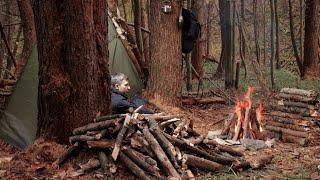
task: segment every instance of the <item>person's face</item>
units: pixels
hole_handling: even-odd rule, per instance
[[[118,91],[125,93],[129,92],[130,88],[130,86],[128,80],[123,80],[120,84],[116,84],[115,87]]]

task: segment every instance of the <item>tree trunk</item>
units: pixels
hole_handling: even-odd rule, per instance
[[[18,68],[16,72],[18,77],[29,58],[32,52],[32,50],[36,42],[36,38],[35,25],[33,12],[32,7],[29,0],[19,0],[17,1],[20,13],[21,22],[23,30],[23,37],[24,41],[23,48],[20,60],[18,64]]]
[[[38,107],[39,111],[38,118],[38,128],[37,135],[50,139],[56,139],[60,141],[66,142],[73,129],[93,121],[97,113],[106,114],[110,112],[110,94],[109,90],[110,80],[108,68],[107,27],[106,4],[105,0],[96,0],[82,1],[78,0],[70,1],[64,1],[52,0],[48,1],[36,0],[34,8],[38,44],[39,62],[39,84]]]
[[[144,54],[144,49],[142,36],[141,27],[142,27],[141,24],[141,5],[139,0],[134,0],[134,25],[136,41],[140,55],[141,55],[141,61],[143,62],[145,61]]]
[[[290,32],[292,44],[293,49],[295,58],[296,59],[296,63],[297,63],[300,74],[301,78],[304,71],[304,67],[302,61],[302,60],[299,55],[298,49],[296,45],[294,30],[293,20],[292,9],[292,4],[291,0],[288,0],[289,6],[289,18],[290,28]]]
[[[317,76],[317,72],[319,68],[318,61],[318,29],[319,21],[317,20],[319,7],[318,9],[319,4],[319,0],[307,0],[306,2],[305,19],[305,31],[304,52],[304,63],[303,63],[305,70],[302,74],[302,78],[306,78],[315,77]]]
[[[275,50],[276,51],[275,54],[276,65],[276,69],[280,69],[279,54],[280,49],[279,45],[280,47],[279,40],[279,24],[278,7],[278,0],[275,0],[274,3],[275,20],[275,32],[276,40],[275,38],[276,43]]]
[[[220,59],[215,75],[219,77],[223,75],[222,74],[224,71],[224,67],[225,61],[224,63],[225,45],[225,38],[226,34],[225,29],[226,29],[225,18],[225,8],[224,3],[226,3],[222,0],[219,0],[219,9],[220,25],[221,43],[221,48]]]
[[[258,27],[257,6],[257,0],[254,0],[253,3],[253,8],[254,24],[254,31],[255,47],[256,60],[260,65],[260,54],[259,37]]]
[[[212,29],[213,29],[212,27],[213,11],[213,2],[211,1],[209,1],[207,5],[207,15],[206,28],[207,32],[206,30],[206,37],[207,35],[206,40],[207,43],[206,48],[206,56],[207,58],[211,57],[211,53],[212,43],[211,41],[213,32]]]
[[[192,65],[201,78],[203,77],[203,65],[204,47],[204,33],[200,33],[200,37],[197,40],[194,46],[191,57],[191,61]],[[198,20],[201,25],[205,24],[205,9],[204,0],[198,0],[193,2],[192,10],[198,15]],[[195,73],[191,73],[193,74],[193,78],[196,77]]]
[[[271,23],[271,28],[270,35],[271,43],[270,41],[271,46],[271,50],[270,65],[270,70],[271,84],[273,89],[275,84],[274,79],[274,0],[270,0],[270,5],[271,13],[270,11]]]
[[[263,3],[263,38],[264,54],[263,65],[267,64],[266,63],[266,1],[264,0]]]
[[[150,44],[150,74],[148,79],[147,90],[147,94],[150,98],[162,103],[169,105],[179,105],[180,103],[179,99],[181,95],[182,78],[181,51],[181,31],[177,25],[177,19],[179,14],[180,8],[180,3],[177,1],[172,1],[172,12],[168,14],[163,13],[161,10],[162,2],[155,0],[151,0],[151,12],[154,12],[150,18],[150,30],[151,34],[150,39],[151,39]]]
[[[223,53],[223,57],[225,64],[224,63],[225,81],[225,88],[233,88],[234,86],[234,63],[232,60],[232,42],[231,15],[231,5],[229,1],[222,1],[224,2],[220,2],[224,8],[224,10],[223,12],[225,17],[223,22],[222,20],[221,24],[226,28],[222,29],[225,31],[223,38],[225,43],[225,47]]]
[[[148,21],[148,0],[141,0],[141,26],[144,28],[149,30]],[[145,64],[147,68],[148,67],[148,63],[150,58],[150,51],[149,38],[149,34],[145,33],[142,33],[143,40],[144,54],[144,61],[145,59],[144,66]]]

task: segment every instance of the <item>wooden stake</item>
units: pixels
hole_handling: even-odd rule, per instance
[[[153,136],[148,129],[149,128],[144,128],[143,131],[143,133],[146,139],[150,145],[151,149],[153,150],[161,164],[165,170],[169,175],[170,176],[178,178],[181,178],[177,171],[176,170],[168,159],[168,158],[165,153],[162,149],[158,142],[156,140]]]
[[[113,158],[115,162],[117,158],[120,151],[120,147],[125,134],[131,119],[130,115],[126,114],[126,116],[122,127],[120,131],[117,136],[114,146],[114,148],[112,152],[112,158]]]
[[[127,168],[129,170],[137,177],[140,179],[145,180],[151,180],[142,169],[138,166],[128,157],[123,153],[121,151],[119,155],[120,160]]]
[[[190,167],[198,168],[199,169],[203,170],[212,171],[214,172],[219,170],[223,168],[223,166],[222,165],[212,161],[206,159],[191,155],[187,154],[184,154],[183,156],[183,160],[184,158],[186,164]]]

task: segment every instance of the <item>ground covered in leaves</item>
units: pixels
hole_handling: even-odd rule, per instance
[[[58,144],[54,142],[49,142],[42,139],[38,139],[31,145],[22,152],[17,150],[3,142],[0,142],[0,177],[7,179],[86,179],[104,179],[102,172],[98,170],[81,176],[75,175],[75,170],[79,168],[79,164],[86,162],[89,158],[91,154],[81,154],[69,161],[59,168],[54,163],[57,158],[66,150],[67,146]],[[277,142],[273,148],[269,148],[257,151],[245,151],[248,158],[257,156],[263,154],[273,154],[274,158],[270,164],[261,169],[257,170],[248,169],[237,172],[227,169],[223,172],[211,173],[207,173],[200,171],[194,172],[198,179],[320,179],[320,146],[308,147],[300,147],[294,144],[288,144]],[[202,105],[184,107],[179,113],[193,120],[193,125],[194,129],[204,135],[210,130],[214,130],[222,127],[225,118],[233,111],[233,107],[222,104],[213,104],[201,106]],[[133,179],[121,165],[118,169],[121,173],[114,178],[116,179]]]

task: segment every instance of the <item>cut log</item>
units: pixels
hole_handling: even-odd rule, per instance
[[[94,141],[87,141],[88,148],[93,149],[103,149],[110,148],[114,147],[115,141],[111,139],[102,139],[104,140]]]
[[[244,125],[243,134],[243,138],[251,139],[252,137],[251,138],[250,127],[250,123],[251,113],[251,109],[252,108],[249,107],[245,108],[245,114]]]
[[[186,125],[190,123],[190,120],[182,120],[184,121],[180,122],[174,131],[173,134],[174,137],[178,137],[178,136],[182,130],[183,130]]]
[[[297,107],[289,107],[283,106],[271,105],[271,106],[274,110],[290,113],[298,114],[305,117],[316,116],[320,115],[319,114],[318,111],[305,108]]]
[[[84,141],[82,142],[86,141],[89,141],[96,140],[96,138],[92,136],[84,135],[77,135],[69,137],[69,142],[72,144],[77,141]]]
[[[308,139],[304,138],[302,138],[294,136],[284,133],[283,132],[282,137],[283,142],[292,143],[298,144],[302,146],[306,146],[309,142]]]
[[[164,128],[170,124],[177,121],[181,121],[181,120],[177,118],[174,118],[163,122],[161,122],[159,126],[163,129]]]
[[[206,144],[212,145],[216,147],[219,151],[226,152],[232,155],[239,156],[244,156],[244,153],[233,149],[233,148],[223,145],[222,145],[218,143],[214,140],[205,139],[203,142]]]
[[[277,122],[270,120],[272,121],[267,121],[266,124],[272,126],[284,128],[293,130],[298,131],[306,132],[309,130],[305,128],[297,125],[291,124],[286,124]]]
[[[179,115],[163,115],[161,116],[156,115],[147,117],[145,118],[149,119],[154,119],[154,120],[162,122],[165,121],[175,118],[179,118],[179,119],[183,116]]]
[[[154,120],[150,120],[149,123],[150,128],[151,132],[159,143],[162,148],[167,154],[170,160],[173,164],[175,168],[179,168],[179,166],[177,162],[175,156],[176,158],[177,152],[176,154],[175,148],[171,143],[162,133],[156,121]]]
[[[222,169],[223,167],[222,165],[212,161],[206,159],[191,155],[187,154],[185,154],[184,153],[183,158],[185,162],[188,166],[189,167],[197,168],[203,170],[209,171],[213,171],[214,172]]]
[[[121,151],[119,155],[120,160],[127,168],[129,170],[134,174],[137,178],[145,180],[151,180],[143,170],[138,166],[128,157],[123,153]]]
[[[125,114],[111,114],[113,115],[100,116],[95,118],[94,121],[95,122],[99,122],[107,120],[115,119],[118,118],[125,117]]]
[[[269,120],[273,120],[273,121],[285,124],[289,124],[308,127],[311,125],[311,122],[307,120],[294,119],[288,118],[277,116],[271,116],[267,115],[267,118],[268,116]]]
[[[283,128],[274,126],[266,125],[266,129],[272,131],[284,133],[286,133],[293,136],[300,137],[304,137],[304,138],[308,137],[308,133],[306,132],[297,131]]]
[[[305,108],[313,110],[314,110],[317,108],[313,105],[301,102],[296,102],[284,100],[280,100],[276,102],[278,103],[277,104],[281,106],[297,107]]]
[[[186,132],[191,136],[199,136],[202,134],[200,134],[193,129],[192,128],[188,128]]]
[[[309,117],[304,117],[297,114],[285,113],[286,112],[277,111],[273,111],[269,113],[265,113],[265,115],[269,115],[281,117],[286,118],[295,119],[300,120],[311,121],[315,118]]]
[[[108,159],[106,155],[103,151],[99,151],[98,154],[99,159],[101,167],[104,173],[107,173],[108,171],[107,164],[108,166]]]
[[[185,139],[184,137],[183,139],[186,143],[192,146],[202,143],[202,142],[204,138],[202,135],[197,137],[192,137]]]
[[[117,158],[120,151],[121,144],[123,139],[126,132],[131,119],[130,115],[126,114],[126,116],[122,127],[120,131],[117,136],[114,146],[114,148],[112,152],[112,158],[113,158],[115,162]]]
[[[68,159],[79,151],[80,149],[78,142],[76,142],[76,143],[68,148],[58,159],[55,163],[56,164],[59,166],[60,166]]]
[[[194,175],[190,169],[186,169],[185,171],[187,175],[188,180],[196,180],[195,176]]]
[[[95,135],[95,139],[98,140],[102,138],[107,134],[108,130],[106,129],[104,129],[100,131],[101,132]]]
[[[180,178],[181,178],[180,176],[169,160],[165,153],[157,141],[150,132],[148,128],[144,128],[143,131],[143,133],[146,139],[150,145],[151,148],[155,154],[168,175],[173,177]]]
[[[273,155],[262,155],[264,156],[259,156],[250,161],[250,166],[254,169],[259,169],[261,168],[272,161],[273,157]]]
[[[157,177],[160,177],[159,171],[159,167],[158,169],[157,164],[153,165],[155,164],[152,165],[147,162],[145,156],[141,156],[141,154],[134,150],[129,147],[123,147],[122,150],[128,157],[140,167],[144,170],[148,172]]]
[[[307,90],[292,88],[282,88],[280,91],[281,93],[292,94],[304,96],[311,97],[316,97],[317,95],[317,93],[315,91],[311,90]]]
[[[87,131],[91,131],[100,130],[113,126],[115,126],[120,123],[118,122],[121,120],[117,119],[113,119],[115,120],[100,121],[102,122],[92,123],[90,123],[84,126],[77,128],[73,130],[73,134],[76,135],[84,134]]]
[[[198,98],[190,98],[190,97],[187,99],[182,99],[182,104],[185,105],[197,105],[202,104],[202,105],[218,103],[221,104],[225,104],[225,100],[223,98],[219,97],[214,96],[216,97],[212,97]]]
[[[191,152],[195,154],[203,157],[209,160],[210,160],[226,165],[231,165],[235,158],[231,158],[227,157],[214,153],[210,154],[205,151],[199,149],[195,147],[189,145],[185,142],[177,138],[171,136],[165,133],[164,134],[168,140],[169,139],[173,144],[173,145],[178,146],[180,149]]]
[[[80,172],[84,173],[94,169],[96,169],[100,167],[100,161],[98,159],[92,158],[86,163],[81,165],[79,165],[81,169],[77,171]]]
[[[246,161],[235,161],[232,165],[232,169],[235,171],[237,171],[241,169],[247,169],[247,168],[251,167],[250,164],[250,162]]]
[[[278,96],[280,98],[286,99],[288,100],[297,101],[309,103],[314,103],[316,101],[316,97],[310,97],[293,94],[281,93],[279,93]]]

